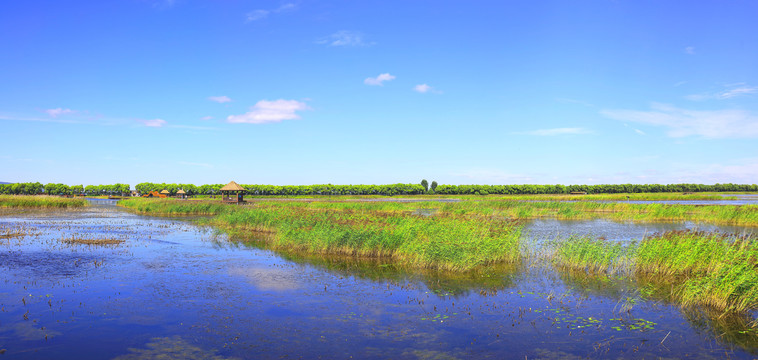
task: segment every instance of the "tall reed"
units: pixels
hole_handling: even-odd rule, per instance
[[[0,207],[21,208],[25,207],[34,208],[73,208],[87,206],[88,204],[87,200],[79,198],[65,198],[53,196],[37,195],[0,195]]]

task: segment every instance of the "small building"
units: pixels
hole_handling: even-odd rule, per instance
[[[168,190],[164,189],[159,193],[165,196],[162,197],[167,197],[171,194],[170,193]]]
[[[167,196],[163,194],[156,191],[151,191],[147,193],[142,195],[142,197],[147,198],[166,198]]]
[[[186,199],[187,197],[187,196],[186,192],[182,189],[180,189],[177,193],[178,197],[179,195],[181,199]]]
[[[239,204],[244,202],[243,197],[246,190],[235,182],[232,181],[220,189],[222,196],[222,201],[225,203],[235,203]]]

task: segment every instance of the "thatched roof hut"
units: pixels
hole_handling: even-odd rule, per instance
[[[220,191],[245,191],[245,189],[235,182],[233,181],[232,181],[220,189]]]
[[[234,181],[232,181],[220,189],[220,191],[222,194],[222,198],[223,202],[238,203],[244,202],[243,195],[246,190]]]
[[[177,191],[177,195],[182,195],[187,193],[182,189],[179,189],[181,190]]]
[[[161,191],[160,194],[168,195],[171,193],[167,190],[165,189]]]

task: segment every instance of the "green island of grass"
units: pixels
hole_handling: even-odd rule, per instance
[[[0,195],[0,207],[13,208],[72,208],[83,207],[88,204],[87,200],[80,198],[67,198],[54,196],[36,195]]]

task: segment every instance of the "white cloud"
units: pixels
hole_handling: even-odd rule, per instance
[[[634,129],[635,133],[636,133],[640,135],[646,135],[646,133],[638,129]]]
[[[363,34],[359,32],[353,31],[342,30],[328,36],[329,37],[322,38],[316,41],[317,44],[320,44],[332,46],[369,46],[375,43],[367,43],[364,39]]]
[[[270,11],[266,10],[259,9],[250,12],[246,14],[246,21],[248,22],[255,21],[266,18],[269,15]]]
[[[262,100],[251,107],[249,112],[241,115],[231,115],[227,117],[227,122],[232,123],[244,123],[259,124],[277,122],[284,120],[300,119],[300,116],[295,112],[299,111],[308,110],[309,108],[306,103],[293,100],[288,100],[281,99],[272,101]]]
[[[614,109],[600,111],[602,115],[612,119],[664,127],[669,129],[668,136],[673,137],[700,136],[707,138],[749,138],[758,137],[758,116],[749,112],[741,110],[727,110],[701,111],[682,109],[669,105],[654,103],[651,111],[621,110]]]
[[[286,3],[275,9],[271,10],[260,9],[254,10],[246,14],[246,22],[250,22],[259,20],[263,19],[267,17],[273,13],[280,13],[290,11],[297,9],[297,5],[293,3]]]
[[[295,10],[297,9],[297,5],[293,3],[285,3],[278,8],[272,11],[276,13],[277,13]]]
[[[743,86],[737,88],[731,89],[718,94],[717,97],[720,99],[726,99],[741,95],[748,94],[752,94],[758,92],[758,87]]]
[[[540,136],[549,136],[568,135],[591,134],[592,131],[582,128],[555,128],[551,129],[542,129],[531,131],[515,133],[518,134],[522,134]]]
[[[162,127],[168,123],[164,120],[160,119],[154,119],[150,120],[137,120],[141,122],[146,126],[149,127]]]
[[[431,90],[432,88],[432,87],[426,84],[419,84],[414,87],[414,91],[421,93],[425,93]]]
[[[224,103],[233,101],[229,98],[230,97],[225,96],[211,96],[207,98],[210,100],[219,103]]]
[[[200,119],[202,120],[207,120],[205,121],[210,120],[214,118],[211,116],[205,116]]]
[[[395,76],[391,75],[388,73],[384,73],[374,78],[369,77],[364,80],[364,83],[368,85],[377,86],[382,86],[384,81],[390,81],[396,78]]]
[[[722,100],[729,99],[739,96],[753,94],[758,92],[758,87],[753,86],[749,86],[745,84],[734,84],[730,86],[730,88],[719,92],[713,93],[694,94],[685,96],[686,99],[693,101],[702,101],[712,99]]]
[[[48,109],[44,111],[50,116],[54,118],[60,115],[71,114],[77,112],[75,111],[70,109],[57,108],[53,109]]]
[[[691,46],[689,46],[685,48],[685,53],[690,55],[694,55],[695,53],[695,47]]]

